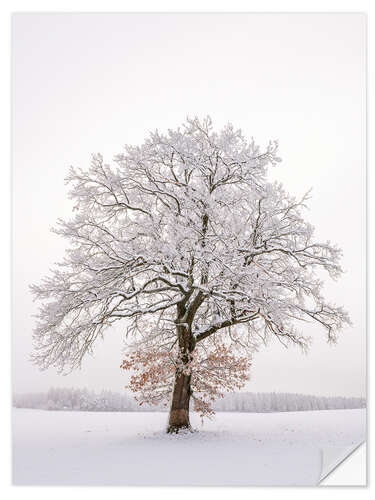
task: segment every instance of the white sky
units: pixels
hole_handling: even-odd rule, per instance
[[[364,395],[366,391],[365,256],[365,137],[365,16],[359,14],[19,14],[13,17],[13,384],[16,392],[44,390],[53,385],[86,386],[95,389],[121,390],[128,379],[120,368],[122,343],[121,330],[108,331],[105,341],[98,345],[94,357],[86,360],[81,370],[63,378],[52,369],[42,373],[27,360],[32,349],[31,335],[36,308],[28,289],[29,284],[39,282],[54,262],[61,260],[66,242],[48,231],[58,217],[68,217],[71,209],[64,180],[69,165],[87,166],[92,152],[102,152],[108,161],[124,144],[141,142],[149,130],[178,126],[188,116],[210,114],[218,129],[229,121],[264,146],[270,138],[279,140],[282,164],[272,171],[272,177],[281,180],[289,192],[300,194],[313,187],[308,218],[316,227],[316,238],[338,243],[344,251],[343,265],[347,272],[336,284],[327,279],[326,297],[350,311],[354,327],[342,331],[338,346],[327,346],[322,328],[311,326],[306,332],[315,339],[307,357],[295,348],[285,349],[276,342],[254,356],[251,382],[247,390],[298,392],[328,395]]]

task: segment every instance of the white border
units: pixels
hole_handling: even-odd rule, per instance
[[[370,129],[374,113],[373,94],[370,90],[375,88],[374,67],[374,43],[375,9],[373,0],[336,0],[295,1],[237,0],[179,0],[178,2],[170,0],[146,0],[128,1],[124,0],[88,1],[76,0],[52,1],[2,1],[0,8],[0,51],[2,75],[0,79],[1,138],[0,143],[2,161],[0,207],[2,235],[1,254],[2,269],[1,278],[1,318],[2,340],[0,372],[2,387],[1,410],[2,424],[0,428],[2,435],[0,452],[1,488],[2,497],[11,499],[21,497],[44,499],[77,498],[87,495],[93,500],[102,499],[102,495],[123,499],[124,495],[133,498],[139,498],[152,496],[153,500],[166,499],[178,496],[180,500],[193,496],[197,498],[214,498],[218,500],[232,496],[239,498],[247,498],[251,495],[261,499],[273,494],[287,495],[289,500],[301,496],[300,488],[246,488],[121,488],[113,487],[105,489],[101,488],[45,487],[12,487],[10,483],[11,465],[10,456],[11,442],[10,401],[11,397],[10,382],[10,259],[11,255],[9,241],[10,230],[10,87],[10,18],[12,12],[142,12],[146,11],[175,12],[366,12],[368,16],[368,121],[369,125],[368,188],[368,256],[373,252],[374,225],[373,218],[374,203],[371,198],[374,192],[374,176],[370,170],[374,132]],[[358,488],[342,487],[338,493],[342,499],[371,494],[371,485],[367,488]],[[318,492],[323,497],[333,494],[332,488],[304,488],[303,495],[308,498]],[[370,293],[374,278],[373,269],[369,261],[368,269],[370,273],[368,287]],[[369,316],[368,321],[368,333],[372,327],[372,308],[367,308]],[[372,348],[369,335],[367,347]],[[370,378],[370,362],[369,366],[368,381]],[[369,383],[369,393],[373,388]]]

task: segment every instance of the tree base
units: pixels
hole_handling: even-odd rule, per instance
[[[195,432],[190,425],[184,426],[173,426],[169,425],[167,429],[167,434],[179,434],[179,433],[183,434],[187,433],[191,433]]]
[[[182,409],[176,410],[171,410],[169,418],[169,421],[167,429],[167,433],[172,434],[177,434],[180,432],[193,432],[190,423],[189,418],[189,414],[188,410]]]

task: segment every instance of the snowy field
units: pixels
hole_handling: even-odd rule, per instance
[[[13,483],[19,485],[273,485],[314,485],[319,482],[322,466],[322,449],[351,447],[365,439],[365,409],[255,414],[251,413],[218,413],[213,421],[206,421],[202,427],[198,415],[192,415],[192,424],[200,431],[189,435],[170,436],[164,433],[167,417],[167,413],[112,413],[72,412],[13,409]]]

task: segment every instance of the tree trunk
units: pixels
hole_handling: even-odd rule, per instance
[[[196,343],[195,338],[191,332],[191,319],[188,324],[184,316],[186,312],[185,305],[178,303],[177,308],[176,331],[179,349],[179,365],[176,369],[174,385],[168,423],[167,433],[177,433],[183,429],[191,430],[189,415],[189,410],[190,398],[192,393],[191,388],[191,373],[189,368],[189,364],[191,360],[191,354],[195,348]]]
[[[169,433],[178,433],[180,430],[185,429],[191,430],[189,415],[189,407],[191,392],[191,375],[187,375],[180,371],[176,371],[172,400],[169,417],[169,421],[167,431]]]

